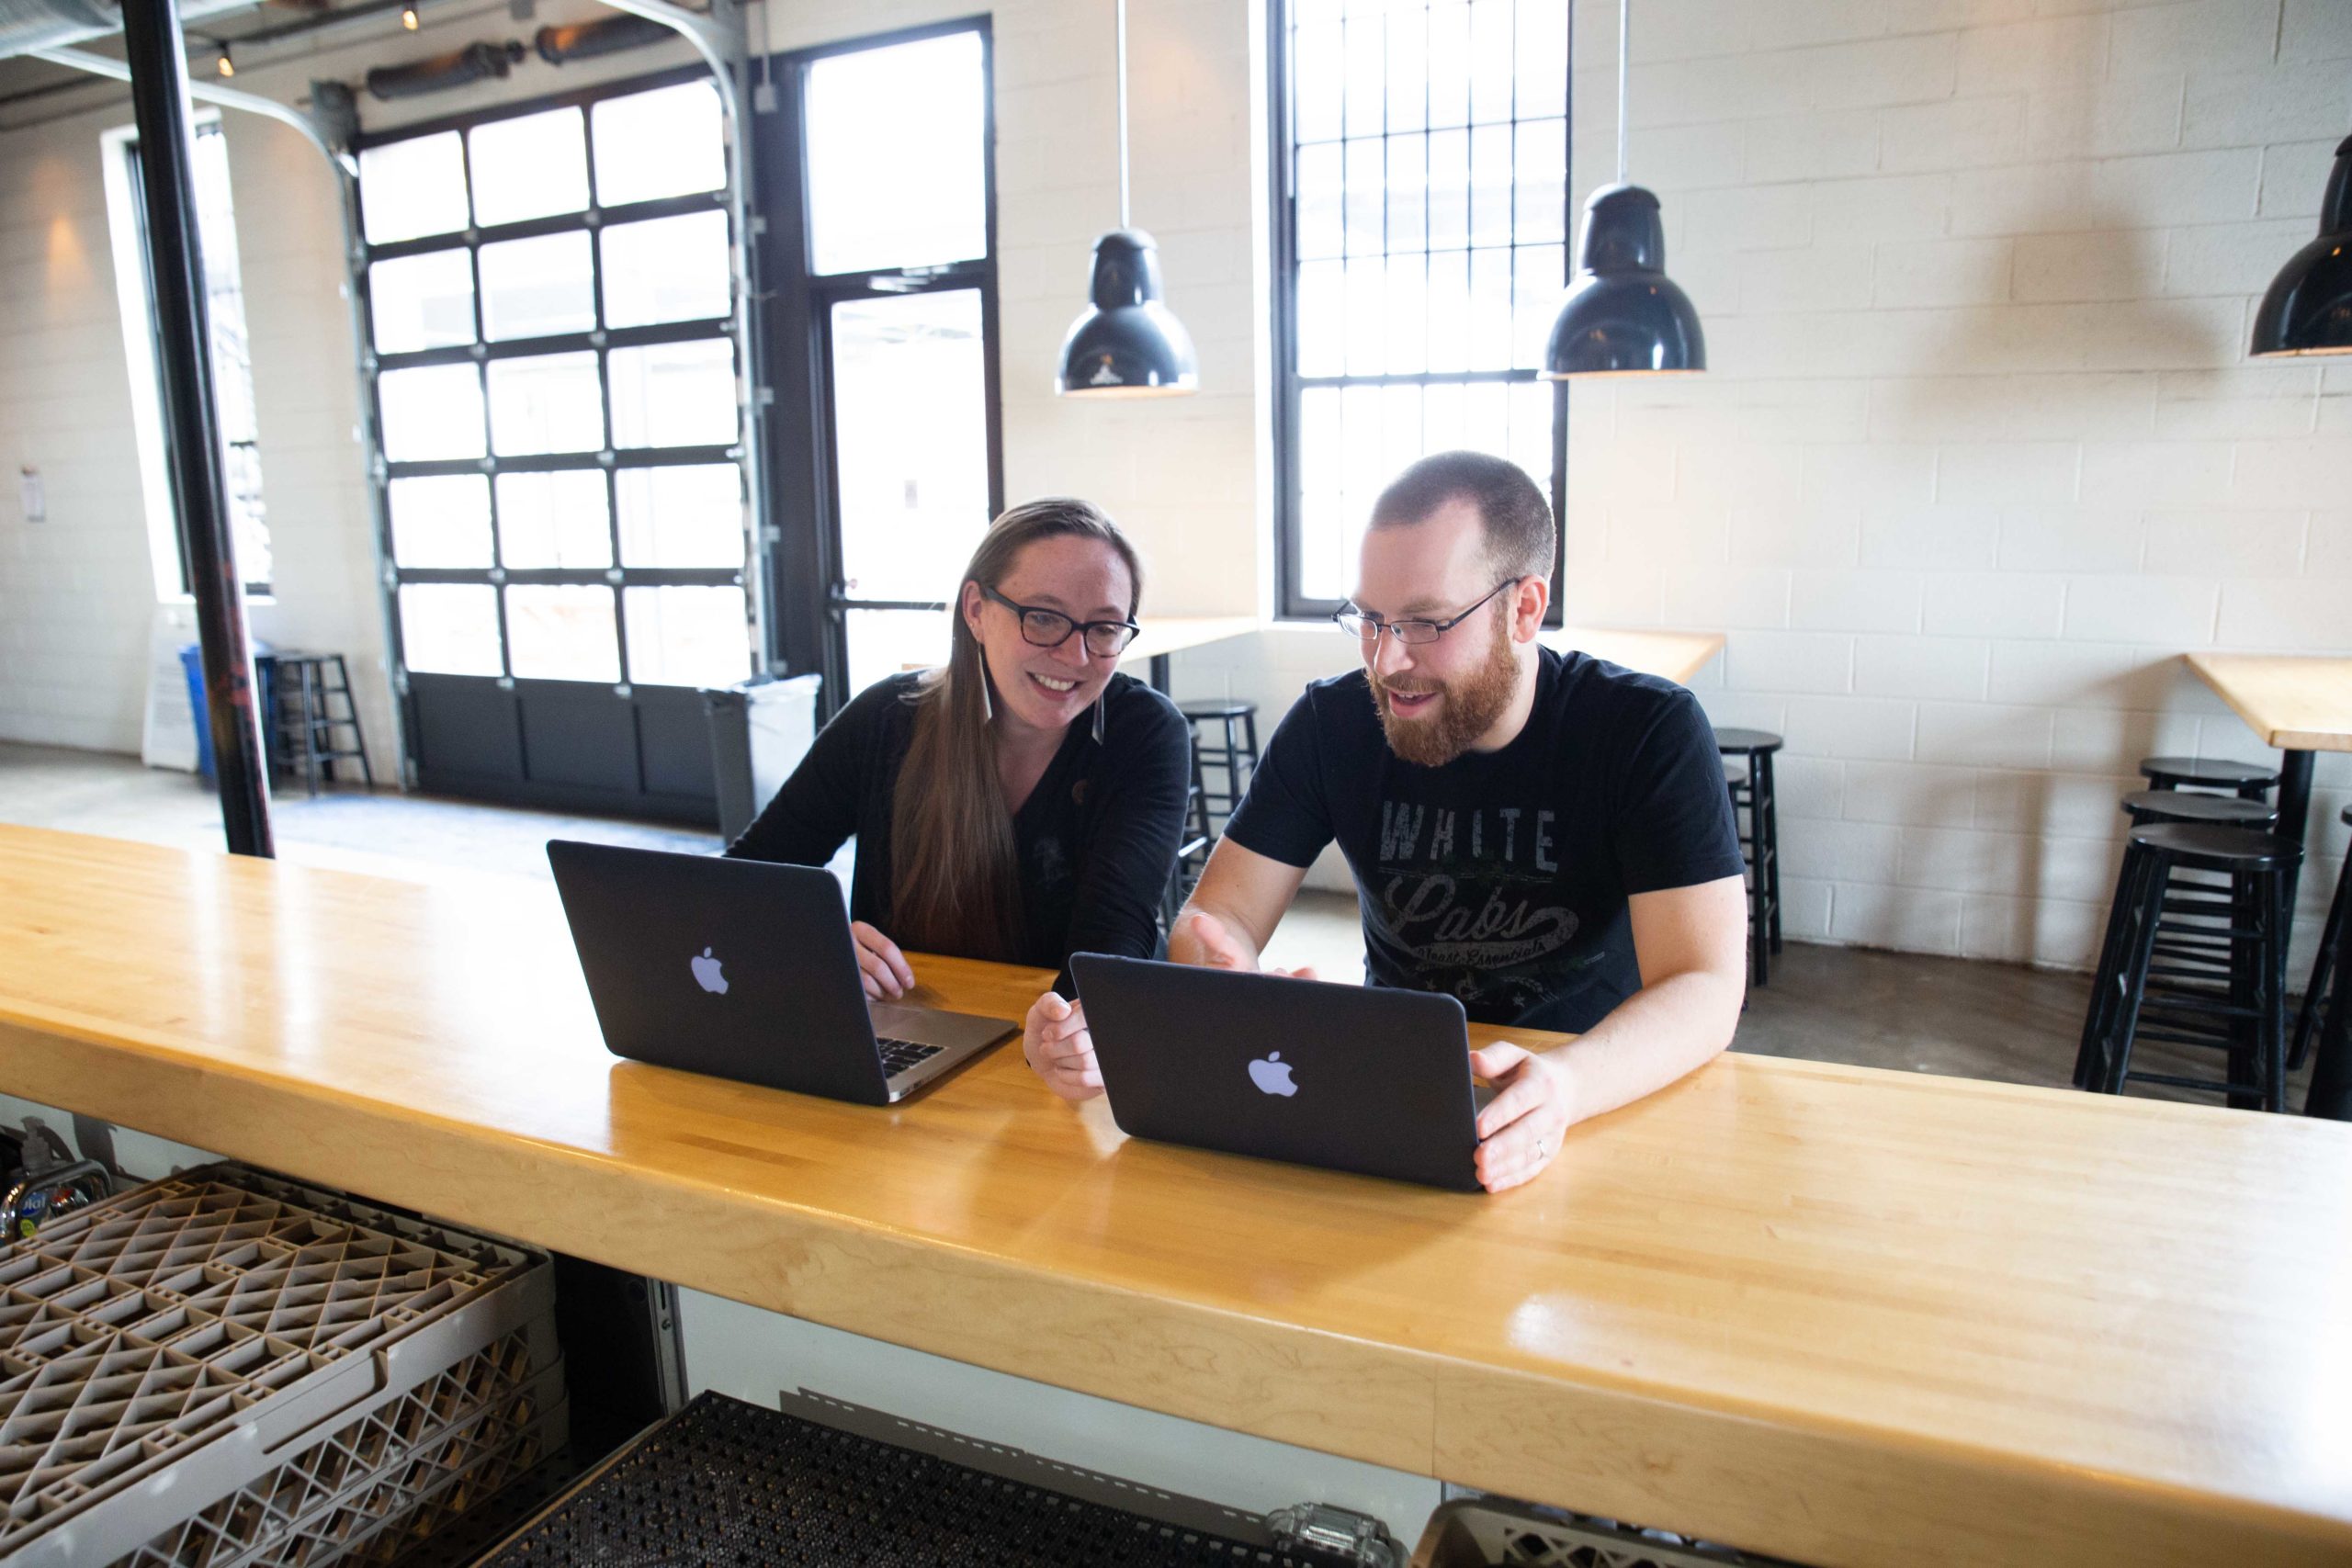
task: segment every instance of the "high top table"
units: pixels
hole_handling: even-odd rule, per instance
[[[1123,1139],[1101,1100],[1073,1109],[1049,1095],[1003,1047],[901,1107],[854,1107],[618,1061],[604,1053],[552,887],[438,886],[35,829],[0,827],[0,1089],[755,1306],[1143,1407],[1428,1475],[1823,1564],[2336,1564],[2352,1555],[2352,1126],[1735,1054],[1651,1099],[1577,1128],[1540,1180],[1499,1198],[1449,1193]],[[1049,981],[1043,971],[918,957],[935,1001],[1013,1016]]]
[[[1544,629],[1539,640],[1556,650],[1577,649],[1635,670],[1687,683],[1725,644],[1722,634],[1635,629],[1566,626]],[[1172,653],[1269,628],[1272,624],[1249,616],[1147,616],[1125,657],[1148,660],[1149,683],[1164,693],[1170,689]],[[1334,670],[1345,668],[1344,659],[1335,656]],[[1312,628],[1315,623],[1292,623]]]
[[[2282,750],[2279,792],[2279,831],[2301,842],[2306,839],[2315,751],[2352,751],[2352,658],[2209,653],[2185,655],[2189,666],[2268,745]],[[2319,1040],[2305,1113],[2352,1122],[2352,1006],[2335,1008],[2333,1024]],[[2336,959],[2336,974],[2352,977],[2352,921],[2346,922]]]

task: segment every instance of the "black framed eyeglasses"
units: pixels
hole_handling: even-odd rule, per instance
[[[1082,633],[1087,652],[1095,658],[1114,659],[1139,634],[1141,627],[1133,621],[1080,621],[1050,608],[1021,604],[1010,599],[992,587],[982,584],[982,592],[987,598],[1016,613],[1023,640],[1034,646],[1050,649],[1061,646],[1075,633]]]
[[[1367,644],[1375,644],[1384,631],[1408,647],[1434,643],[1449,630],[1466,620],[1504,591],[1524,581],[1522,576],[1506,580],[1464,611],[1444,619],[1411,618],[1390,621],[1349,604],[1333,613],[1332,619],[1341,629]]]

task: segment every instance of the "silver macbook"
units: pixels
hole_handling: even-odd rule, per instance
[[[753,1084],[868,1104],[894,1104],[1019,1029],[1010,1021],[865,998],[840,883],[821,869],[550,840],[548,853],[605,1043],[620,1056]]]

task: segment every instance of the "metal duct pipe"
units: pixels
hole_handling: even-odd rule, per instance
[[[591,59],[665,41],[675,35],[667,25],[627,13],[594,21],[563,27],[542,27],[533,40],[538,55],[550,65],[560,65],[570,61]]]
[[[519,41],[500,42],[478,41],[452,52],[403,64],[373,68],[366,73],[365,85],[369,95],[382,101],[417,96],[463,86],[486,78],[504,78],[526,52]]]

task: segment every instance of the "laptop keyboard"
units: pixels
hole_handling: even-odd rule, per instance
[[[939,1054],[941,1047],[889,1037],[876,1037],[876,1043],[886,1077],[893,1077]]]

